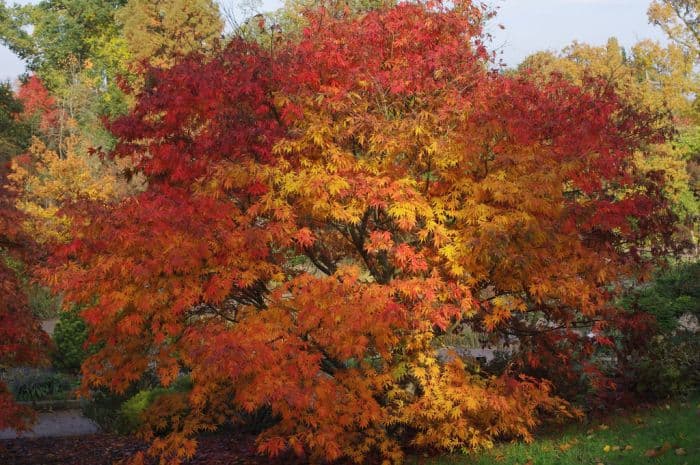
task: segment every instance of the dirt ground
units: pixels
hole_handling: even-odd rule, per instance
[[[112,465],[116,462],[126,459],[145,447],[142,443],[132,438],[103,434],[95,434],[86,436],[39,438],[28,438],[8,440],[0,440],[0,465]],[[199,441],[198,454],[185,465],[293,465],[301,462],[288,457],[274,461],[256,454],[254,438],[249,436],[240,437],[234,434],[203,437]]]

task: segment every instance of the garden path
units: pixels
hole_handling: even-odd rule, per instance
[[[32,431],[22,433],[21,437],[31,438],[48,437],[73,436],[91,435],[99,432],[100,430],[97,424],[82,415],[81,410],[65,410],[50,412],[39,412],[37,421]],[[18,437],[18,433],[14,430],[10,429],[0,430],[0,439],[14,439]]]

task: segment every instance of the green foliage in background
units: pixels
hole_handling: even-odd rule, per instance
[[[653,282],[633,292],[622,301],[622,306],[629,310],[638,309],[654,315],[662,331],[668,332],[674,330],[677,326],[679,317],[687,313],[700,317],[700,261],[688,263],[681,263],[659,273]]]
[[[88,352],[85,347],[85,343],[88,333],[88,329],[86,324],[79,314],[77,310],[73,310],[61,312],[60,318],[55,328],[53,336],[56,345],[56,349],[53,359],[54,366],[59,369],[70,372],[78,372]]]
[[[4,169],[4,165],[14,156],[22,152],[28,146],[30,137],[30,129],[26,123],[18,120],[18,115],[22,114],[23,108],[21,103],[15,96],[10,83],[6,82],[0,82],[0,175]]]
[[[76,377],[65,374],[43,369],[22,368],[20,369],[14,369],[4,376],[3,380],[18,401],[30,401],[63,400],[71,397],[72,393],[78,386],[78,381]]]
[[[142,425],[141,416],[158,398],[169,393],[180,392],[187,392],[193,387],[190,378],[186,376],[181,376],[169,388],[159,387],[141,390],[122,404],[119,410],[120,421],[119,422],[120,432],[127,433],[135,432]]]

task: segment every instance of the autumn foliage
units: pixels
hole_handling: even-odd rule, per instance
[[[23,110],[21,118],[32,122],[35,130],[48,133],[58,126],[57,121],[59,117],[55,99],[49,92],[40,78],[36,76],[30,76],[20,87],[17,93],[18,99],[22,102]]]
[[[609,344],[605,334],[617,315],[610,303],[616,281],[645,274],[647,262],[661,252],[672,225],[658,173],[637,173],[632,155],[665,137],[653,115],[621,103],[612,91],[592,80],[577,86],[555,76],[542,85],[493,71],[481,27],[489,13],[465,0],[448,7],[438,2],[403,4],[358,15],[323,9],[308,12],[302,38],[281,39],[270,48],[236,39],[212,60],[194,55],[168,70],[154,70],[133,111],[110,125],[119,142],[112,156],[129,159],[148,181],[148,190],[114,205],[85,201],[73,206],[72,241],[56,250],[44,277],[68,302],[82,304],[92,342],[102,348],[83,364],[85,387],[106,387],[121,393],[153,368],[165,387],[183,372],[192,377],[193,390],[162,395],[146,413],[143,434],[153,444],[149,452],[175,462],[194,453],[194,435],[237,420],[243,413],[269,409],[276,422],[259,436],[259,450],[274,456],[288,451],[317,460],[380,458],[400,462],[405,446],[447,450],[488,448],[496,438],[528,438],[543,414],[576,415],[550,382],[523,374],[534,368],[571,378],[595,372],[583,361],[596,345]],[[436,337],[466,325],[496,340],[516,340],[523,359],[500,376],[487,376],[454,353],[438,356]]]
[[[16,206],[24,214],[22,229],[40,244],[66,242],[70,237],[70,216],[61,211],[84,199],[105,203],[115,202],[131,193],[141,190],[140,177],[134,177],[128,183],[119,173],[121,167],[116,163],[105,162],[97,154],[91,153],[88,144],[78,136],[69,136],[64,139],[57,150],[50,149],[38,138],[34,139],[27,153],[14,159],[9,177],[9,186],[16,194]]]
[[[6,180],[7,167],[0,165],[0,367],[7,367],[42,364],[48,362],[47,349],[50,344],[48,336],[41,328],[39,322],[30,311],[24,289],[17,271],[13,266],[21,260],[29,261],[34,253],[33,242],[24,232],[21,226],[24,219],[22,213],[15,208],[15,196],[2,185]],[[17,405],[13,400],[4,383],[0,380],[0,430],[10,427],[24,429],[28,426],[27,421],[33,417],[33,413],[28,408]]]

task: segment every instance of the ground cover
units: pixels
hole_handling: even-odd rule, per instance
[[[602,421],[571,426],[562,431],[545,433],[530,444],[516,443],[499,445],[489,452],[479,455],[455,456],[432,458],[414,457],[407,464],[442,465],[646,465],[691,465],[700,463],[700,396],[696,395],[686,400],[662,404],[655,407],[641,408],[633,412],[614,414]]]

